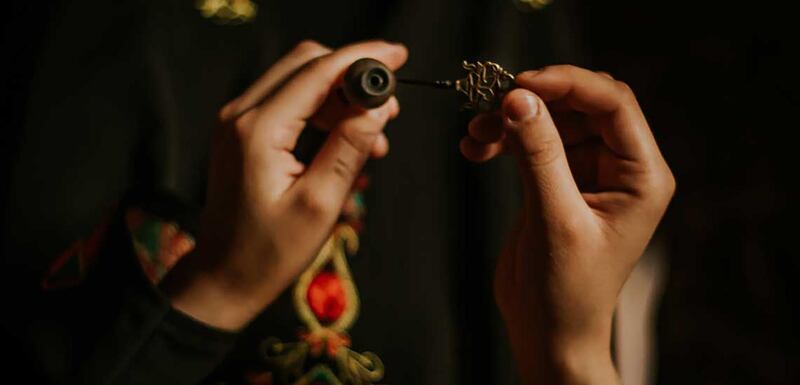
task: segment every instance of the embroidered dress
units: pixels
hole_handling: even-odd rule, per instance
[[[371,384],[383,377],[383,364],[376,354],[370,352],[360,353],[350,349],[351,341],[347,332],[356,320],[359,310],[358,293],[346,259],[358,251],[358,232],[362,229],[365,211],[363,193],[368,184],[367,177],[363,175],[357,179],[352,192],[344,206],[338,223],[312,263],[300,276],[293,288],[294,308],[304,327],[298,334],[296,342],[282,342],[271,336],[262,341],[263,369],[242,373],[242,380],[252,385],[275,384],[298,385],[310,384],[353,385]],[[125,211],[124,219],[131,246],[143,273],[154,288],[176,263],[194,248],[195,242],[191,234],[182,230],[177,223],[157,216],[138,207],[130,207]],[[48,290],[71,287],[80,284],[91,269],[109,225],[105,223],[87,239],[76,242],[54,262],[42,284]]]

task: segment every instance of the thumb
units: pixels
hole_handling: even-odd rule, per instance
[[[510,92],[504,97],[502,105],[503,122],[512,144],[511,151],[518,160],[525,190],[525,202],[527,207],[545,218],[568,218],[584,203],[570,170],[564,147],[557,129],[547,108],[540,98],[527,89],[518,88]]]

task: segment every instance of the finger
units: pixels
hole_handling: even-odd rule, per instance
[[[622,85],[606,77],[585,69],[568,65],[549,66],[541,70],[524,72],[515,77],[517,84],[534,92],[544,101],[549,104],[553,102],[562,101],[575,110],[589,114],[603,114],[615,112],[622,108],[628,107],[625,92]]]
[[[364,164],[377,145],[380,149],[382,129],[390,117],[391,111],[398,108],[396,98],[392,97],[383,106],[358,113],[344,119],[333,129],[305,173],[293,187],[294,191],[291,196],[305,206],[308,220],[314,222],[321,220],[334,221]]]
[[[519,85],[536,93],[547,103],[562,103],[577,111],[582,112],[597,119],[606,119],[608,124],[599,125],[601,129],[600,135],[608,146],[621,157],[632,160],[644,161],[653,157],[658,151],[654,139],[633,93],[627,85],[590,71],[572,66],[552,66],[540,71],[519,74],[516,81]]]
[[[339,122],[348,116],[362,112],[363,108],[359,106],[350,104],[341,92],[331,92],[328,96],[325,101],[310,119],[310,122],[317,128],[327,131],[331,130]],[[390,110],[390,120],[396,118],[399,113],[399,104],[394,103],[391,107],[397,107]]]
[[[603,71],[597,71],[596,73],[607,78],[611,80],[614,80],[614,78],[610,73]]]
[[[314,41],[308,40],[304,40],[296,45],[291,51],[280,59],[274,64],[246,90],[243,94],[227,104],[222,111],[222,118],[225,120],[233,118],[261,103],[266,97],[291,75],[308,62],[331,52],[331,49]]]
[[[485,162],[493,158],[504,151],[502,142],[486,143],[482,143],[469,136],[465,136],[461,141],[459,145],[461,153],[469,160],[477,163]]]
[[[393,70],[399,68],[405,61],[407,57],[407,50],[401,45],[377,41],[370,41],[346,46],[331,53],[313,60],[306,65],[293,76],[281,89],[272,96],[270,101],[259,107],[259,122],[267,122],[259,126],[268,127],[287,127],[291,129],[294,136],[298,136],[303,125],[296,122],[304,122],[312,116],[328,98],[330,91],[341,78],[347,67],[360,58],[368,57],[381,61]]]
[[[383,158],[388,154],[389,150],[389,143],[388,138],[382,133],[377,137],[373,146],[370,153],[370,157],[377,159]]]
[[[471,137],[478,142],[483,143],[492,143],[500,141],[504,138],[505,134],[501,116],[495,113],[485,113],[478,115],[469,122],[468,127],[468,132]]]
[[[536,211],[539,218],[572,218],[577,208],[585,204],[581,198],[580,193],[570,171],[563,144],[556,128],[544,103],[533,92],[520,88],[510,92],[503,98],[502,109],[504,117],[504,124],[517,145],[513,151],[519,162],[527,197],[527,207]]]

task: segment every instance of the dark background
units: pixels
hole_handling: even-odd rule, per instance
[[[668,276],[657,319],[658,350],[657,379],[660,384],[800,384],[797,281],[795,177],[797,88],[796,19],[784,4],[756,1],[745,6],[728,2],[556,1],[543,11],[520,14],[508,1],[364,1],[263,4],[254,26],[228,27],[209,25],[181,1],[62,2],[32,1],[3,5],[2,130],[0,154],[0,194],[3,204],[3,284],[10,310],[23,312],[36,297],[36,284],[48,261],[72,239],[85,235],[127,189],[144,186],[165,188],[200,206],[208,128],[216,108],[242,90],[257,73],[300,38],[311,37],[333,46],[364,38],[387,37],[406,42],[412,53],[406,73],[428,78],[448,76],[446,63],[455,68],[462,58],[488,56],[519,70],[563,62],[606,71],[633,87],[678,182],[677,194],[658,233],[668,257]],[[378,187],[399,185],[396,196],[377,192],[369,198],[365,257],[353,264],[366,306],[362,319],[366,332],[353,334],[363,345],[386,336],[392,317],[370,317],[368,305],[376,312],[442,310],[403,326],[419,339],[450,339],[446,349],[412,346],[381,353],[387,363],[423,374],[395,376],[393,383],[507,383],[508,355],[488,289],[493,256],[507,220],[505,212],[513,212],[514,184],[495,187],[513,175],[503,163],[477,167],[458,161],[455,146],[467,117],[451,113],[459,105],[441,97],[399,93],[404,113],[418,120],[447,122],[454,129],[432,134],[427,131],[390,133],[394,157],[370,169]],[[368,277],[358,278],[359,271],[411,276],[419,279],[389,279],[386,287]],[[405,239],[396,254],[421,254],[420,259],[391,255],[392,263],[375,257],[396,246],[391,235]],[[122,116],[114,130],[105,125],[104,116]],[[409,297],[430,296],[423,305],[395,293],[405,291]],[[420,211],[432,212],[435,218],[429,225],[408,222],[429,220]],[[405,302],[394,305],[379,293]],[[174,152],[181,145],[199,150]],[[188,109],[181,96],[194,98]],[[408,214],[395,211],[418,206]],[[416,177],[422,167],[429,176]]]

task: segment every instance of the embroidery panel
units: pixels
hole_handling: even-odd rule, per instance
[[[264,370],[245,374],[244,382],[254,385],[304,385],[319,384],[342,385],[369,385],[384,378],[384,366],[379,357],[371,352],[358,352],[352,349],[349,331],[359,314],[360,302],[357,289],[349,268],[348,257],[355,254],[359,247],[359,233],[365,211],[363,193],[368,184],[367,177],[361,176],[357,180],[349,197],[344,206],[338,223],[310,266],[300,275],[293,289],[293,301],[295,310],[304,327],[295,342],[283,342],[271,337],[262,341],[260,354],[264,365]],[[125,222],[133,249],[144,274],[153,285],[157,285],[175,264],[195,247],[195,239],[188,233],[181,230],[178,224],[151,214],[139,208],[129,208],[125,214]],[[80,283],[96,258],[98,248],[109,227],[107,222],[85,240],[77,241],[54,262],[42,286],[48,289],[72,286]]]
[[[275,384],[294,385],[326,384],[333,385],[368,385],[381,380],[384,375],[384,366],[379,357],[371,352],[357,352],[351,348],[351,340],[347,332],[353,325],[360,309],[358,292],[350,272],[347,257],[356,254],[359,246],[358,230],[362,228],[362,219],[365,212],[362,193],[367,186],[367,179],[363,176],[358,179],[350,196],[343,209],[339,222],[311,265],[299,278],[293,290],[293,300],[296,311],[304,326],[296,342],[283,342],[275,338],[267,338],[261,343],[262,357],[266,368],[263,372],[251,373],[245,378],[250,385],[271,385]]]

